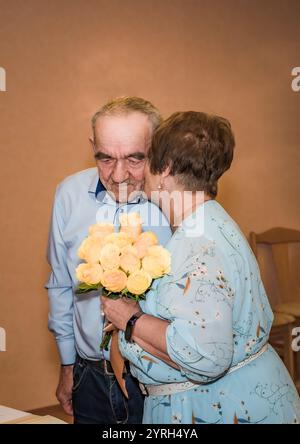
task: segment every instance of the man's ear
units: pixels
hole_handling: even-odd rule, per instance
[[[95,143],[94,139],[92,138],[94,137],[89,137],[89,141],[93,150],[94,154],[96,152]]]

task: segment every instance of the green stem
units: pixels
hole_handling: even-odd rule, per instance
[[[108,345],[109,345],[112,334],[112,332],[107,332],[105,333],[100,345],[100,349],[101,351],[104,350],[108,351]]]

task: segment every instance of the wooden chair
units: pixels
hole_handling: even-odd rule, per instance
[[[270,342],[282,358],[294,381],[297,379],[297,354],[291,350],[291,343],[293,339],[292,334],[293,327],[300,326],[300,287],[292,289],[290,272],[292,268],[289,251],[290,245],[300,243],[300,231],[278,227],[280,228],[274,228],[259,234],[252,232],[250,234],[250,244],[257,259],[258,259],[258,244],[268,245],[271,249],[271,255],[278,285],[277,300],[275,300],[269,292],[270,303],[274,311],[274,321],[270,335]]]
[[[280,313],[274,312],[274,319],[269,338],[269,342],[274,348],[282,359],[291,376],[294,381],[296,381],[297,377],[295,370],[296,365],[295,362],[295,356],[291,346],[290,346],[292,339],[292,330],[294,326],[295,320],[293,316]]]

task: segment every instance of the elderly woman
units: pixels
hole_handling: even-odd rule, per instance
[[[123,300],[102,300],[106,317],[120,329],[119,344],[122,354],[130,361],[132,374],[138,378],[146,394],[143,422],[148,424],[165,423],[203,424],[208,423],[298,423],[300,419],[300,400],[294,385],[283,363],[267,341],[273,317],[254,256],[244,236],[237,225],[215,199],[217,192],[217,181],[230,166],[233,157],[234,139],[229,122],[222,118],[198,112],[173,113],[156,131],[149,154],[149,164],[147,168],[145,190],[162,208],[167,207],[171,210],[167,216],[173,229],[173,235],[167,246],[172,256],[172,273],[156,281],[146,300],[138,306]],[[181,199],[189,189],[188,199]],[[189,201],[189,205],[179,205],[185,200]]]

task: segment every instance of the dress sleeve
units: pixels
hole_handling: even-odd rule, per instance
[[[166,331],[167,350],[170,357],[180,368],[181,373],[191,380],[197,382],[207,382],[212,381],[222,376],[231,365],[233,354],[233,341],[232,308],[234,294],[228,279],[226,270],[226,259],[215,249],[205,250],[205,246],[201,246],[200,253],[188,257],[183,270],[175,278],[169,291],[173,291],[170,303],[172,307],[173,319]]]

